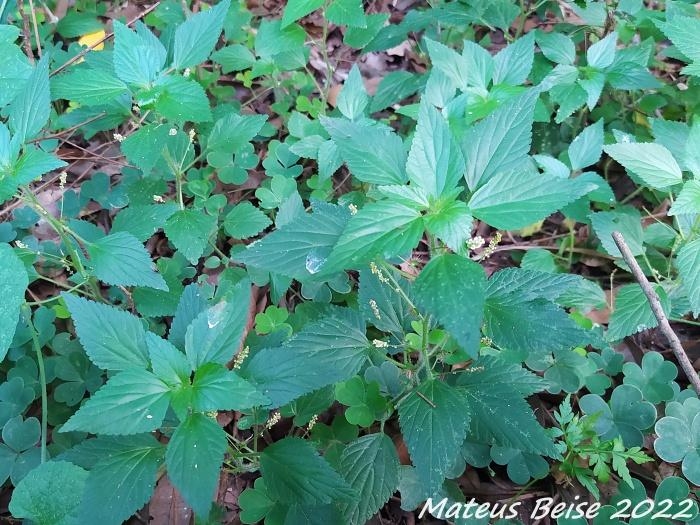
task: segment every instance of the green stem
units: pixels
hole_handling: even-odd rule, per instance
[[[29,326],[32,338],[33,347],[36,354],[39,373],[39,377],[41,386],[41,463],[45,463],[47,459],[47,422],[48,406],[47,383],[43,356],[40,345],[37,332],[32,320],[31,308],[25,303],[22,308],[25,319]]]

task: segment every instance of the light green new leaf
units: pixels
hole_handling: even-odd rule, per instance
[[[118,232],[106,236],[88,245],[87,249],[94,274],[100,280],[108,284],[120,286],[144,286],[167,291],[168,288],[162,276],[154,271],[151,258],[141,242],[128,232]]]
[[[461,144],[467,167],[465,177],[469,190],[474,190],[497,174],[520,168],[526,163],[531,144],[535,104],[539,93],[533,88],[509,101],[466,132]]]
[[[152,373],[138,368],[133,368],[116,374],[84,403],[80,408],[61,428],[60,432],[81,431],[97,434],[124,435],[150,432],[160,427],[169,404],[170,390],[166,384]]]
[[[196,66],[207,60],[220,36],[225,18],[230,6],[230,0],[224,0],[206,11],[202,11],[190,17],[176,29],[173,46],[173,68],[180,69]]]
[[[638,284],[633,283],[620,287],[615,298],[614,308],[610,318],[607,335],[609,341],[618,341],[629,335],[645,330],[656,327],[658,322],[652,311],[644,293]],[[667,294],[661,286],[657,285],[655,289],[660,299],[663,309],[668,315],[670,311],[670,304]]]
[[[412,462],[421,476],[422,480],[429,488],[432,493],[440,488],[447,474],[459,456],[461,446],[466,436],[471,412],[462,394],[456,389],[439,380],[430,380],[422,384],[399,405],[399,422]]]
[[[316,450],[310,442],[296,437],[287,437],[268,446],[260,455],[260,469],[270,495],[276,500],[288,504],[318,504],[345,501],[355,497],[356,493],[347,483]]]
[[[229,211],[224,220],[224,229],[229,236],[238,239],[245,239],[257,235],[271,224],[270,218],[258,208],[248,201],[243,201],[235,206]]]
[[[239,376],[236,372],[229,370],[222,365],[214,363],[207,363],[196,370],[192,385],[192,406],[194,410],[202,412],[221,410],[246,410],[256,406],[263,406],[269,404],[270,400],[264,396],[250,383]]]
[[[87,471],[71,463],[64,461],[51,461],[45,463],[33,470],[15,487],[9,507],[10,511],[15,518],[27,518],[37,525],[79,525],[78,510],[88,475]]]
[[[286,4],[281,23],[281,27],[284,28],[319,8],[324,4],[324,0],[289,0]]]
[[[388,128],[340,119],[322,118],[321,122],[337,146],[341,156],[352,174],[360,181],[375,184],[385,185],[394,184],[404,184],[407,178],[405,172],[406,156],[402,140],[399,136]]]
[[[434,315],[467,353],[473,357],[478,355],[485,301],[486,275],[481,265],[456,254],[447,254],[433,258],[424,268],[415,282],[413,289],[418,306],[427,314]]]
[[[617,38],[617,32],[611,32],[605,37],[589,47],[586,54],[588,63],[588,65],[600,70],[606,68],[612,64],[615,58]]]
[[[4,360],[14,336],[24,298],[25,291],[29,283],[27,271],[22,261],[8,244],[0,243],[0,279],[0,296],[2,300],[0,304],[0,363]]]
[[[677,196],[670,209],[668,215],[696,214],[700,213],[700,179],[692,179],[684,183],[683,187]]]
[[[498,173],[473,194],[469,202],[469,207],[473,215],[490,225],[499,229],[511,230],[525,227],[546,217],[594,189],[595,185],[576,179],[564,179],[545,173],[539,174],[529,169],[521,169]]]
[[[238,351],[246,324],[251,297],[250,283],[243,281],[221,302],[211,307],[197,316],[188,327],[185,337],[185,344],[186,354],[191,365],[195,370],[201,365],[207,363],[214,363],[225,364],[232,359]]]
[[[599,119],[597,122],[587,127],[573,140],[568,149],[571,168],[573,170],[579,170],[583,168],[594,164],[598,162],[602,153],[603,145],[603,119]]]
[[[51,90],[53,99],[63,99],[73,101],[85,106],[101,105],[128,92],[126,84],[107,71],[96,69],[82,69],[77,71],[66,73],[51,80]]]
[[[200,413],[192,413],[177,427],[168,444],[165,457],[168,477],[197,515],[204,517],[208,515],[218,485],[220,469],[227,447],[227,435],[215,420]]]
[[[365,335],[365,324],[357,313],[347,310],[337,310],[333,315],[308,324],[296,335],[280,347],[263,349],[253,355],[244,365],[241,375],[256,386],[258,390],[272,401],[272,408],[284,405],[303,395],[310,393],[328,385],[344,381],[355,375],[365,361],[369,352],[370,344]]]
[[[115,21],[113,25],[114,35],[114,42],[113,61],[115,74],[126,84],[141,87],[149,87],[164,67],[167,53],[160,41],[143,25],[137,23],[138,32],[133,31],[119,21]]]
[[[385,200],[369,204],[351,217],[341,236],[321,270],[326,274],[357,267],[367,263],[377,255],[387,258],[406,253],[415,247],[423,234],[424,226],[420,210],[389,200]]]
[[[605,152],[632,173],[638,176],[645,184],[654,189],[665,190],[672,186],[682,182],[682,172],[676,161],[669,150],[660,144],[652,143],[636,143],[631,142],[607,145],[603,148]]]
[[[98,367],[109,370],[124,370],[132,368],[146,368],[148,364],[148,353],[145,341],[145,331],[139,319],[131,314],[111,306],[87,300],[64,292],[62,297],[66,304],[73,320],[78,337],[90,360]]]
[[[465,245],[471,234],[473,220],[466,203],[460,200],[449,200],[430,210],[428,214],[424,216],[424,221],[426,230],[443,242],[453,251],[458,252],[464,249]]]
[[[340,93],[337,98],[337,107],[345,117],[351,120],[356,120],[362,116],[369,102],[369,97],[365,89],[362,76],[357,65],[353,65]]]
[[[348,523],[366,523],[388,500],[393,493],[397,490],[399,481],[399,461],[395,446],[389,437],[383,433],[377,433],[364,436],[350,443],[343,451],[339,465],[339,472],[357,493],[357,497],[346,504],[342,504],[342,511]]]
[[[692,311],[696,317],[700,314],[700,239],[696,239],[684,245],[679,251],[675,261],[682,279],[682,286],[688,297]]]
[[[406,166],[406,171],[410,181],[423,189],[429,196],[438,197],[446,191],[454,189],[465,172],[466,167],[463,155],[451,132],[445,119],[439,111],[424,99],[421,103],[416,131],[413,139]]]
[[[217,218],[206,214],[201,211],[190,209],[185,209],[177,212],[170,217],[166,222],[164,229],[165,233],[168,238],[175,246],[192,264],[196,264],[204,252],[208,244],[209,239],[216,229],[217,223]]]
[[[532,68],[534,59],[534,33],[531,32],[502,49],[494,58],[493,84],[506,84],[512,86],[517,86],[523,84],[526,80]]]
[[[50,100],[49,67],[48,53],[39,61],[24,85],[24,87],[10,104],[8,112],[8,124],[14,135],[13,140],[22,143],[36,136],[49,119],[51,108]]]

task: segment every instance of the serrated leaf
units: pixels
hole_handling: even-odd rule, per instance
[[[525,93],[509,101],[466,132],[461,144],[467,167],[465,179],[470,190],[474,190],[497,174],[521,168],[526,163],[531,144],[535,104],[539,93],[534,89],[530,89]]]
[[[658,323],[652,311],[647,299],[639,285],[634,283],[620,287],[615,298],[614,307],[608,327],[607,338],[611,341],[618,341],[627,336],[641,331],[656,327]],[[663,309],[668,315],[671,306],[667,295],[662,286],[656,285],[655,289],[660,299]]]
[[[493,81],[494,85],[503,83],[508,85],[515,86],[523,84],[526,80],[532,68],[534,59],[534,33],[529,33],[502,49],[494,58],[494,64]]]
[[[175,75],[169,75],[158,80],[156,87],[158,95],[155,104],[156,111],[165,117],[175,122],[193,122],[197,123],[211,121],[212,117],[208,99],[203,87],[198,82]]]
[[[36,136],[48,120],[51,111],[49,77],[49,59],[47,54],[37,64],[28,78],[23,88],[9,106],[8,115],[8,125],[14,135],[13,140],[22,143]]]
[[[294,437],[287,437],[268,446],[262,453],[260,457],[260,469],[266,484],[268,493],[278,501],[290,504],[297,503],[308,504],[329,503],[356,497],[356,493],[316,450],[310,442]]]
[[[194,410],[204,412],[220,410],[246,410],[256,406],[265,406],[271,401],[264,396],[250,383],[242,378],[235,372],[227,369],[222,365],[214,363],[207,363],[196,370],[192,385],[192,405]]]
[[[222,72],[228,73],[245,70],[250,68],[254,65],[256,61],[255,57],[249,48],[241,44],[234,44],[222,48],[214,52],[211,57],[213,61],[221,65]]]
[[[245,239],[257,235],[272,223],[270,219],[258,208],[248,201],[244,201],[233,207],[225,217],[223,226],[227,234],[237,239]]]
[[[443,242],[452,250],[459,253],[462,251],[471,234],[473,220],[468,206],[462,200],[449,200],[424,216],[425,229],[431,234]]]
[[[697,45],[697,37],[700,31],[700,20],[694,17],[680,16],[675,16],[663,24],[659,24],[662,30],[666,35],[681,52],[692,61],[696,62],[700,60],[700,51]]]
[[[390,438],[384,433],[377,433],[364,436],[350,443],[343,451],[339,464],[339,472],[357,493],[357,497],[350,502],[342,505],[342,512],[348,523],[366,523],[388,500],[398,487],[399,479],[399,459],[394,445]]]
[[[66,304],[73,320],[78,337],[90,360],[98,367],[110,370],[124,370],[132,368],[146,368],[148,364],[148,354],[145,342],[145,331],[139,319],[131,314],[111,306],[83,299],[70,294],[64,293],[62,297]]]
[[[15,333],[20,313],[20,308],[24,301],[24,294],[29,283],[27,271],[24,264],[7,243],[0,243],[0,259],[2,263],[0,267],[0,296],[2,300],[0,304],[0,363],[4,360]]]
[[[115,21],[113,25],[114,35],[114,47],[113,58],[114,70],[117,76],[128,85],[134,85],[140,87],[149,87],[164,67],[167,53],[160,41],[143,25],[137,23],[138,32],[133,31],[119,21]]]
[[[166,222],[164,229],[165,233],[168,238],[175,246],[192,264],[196,264],[204,252],[208,244],[209,239],[216,229],[217,223],[217,218],[206,214],[204,212],[191,209],[184,209],[177,212],[170,217]]]
[[[346,25],[356,27],[366,27],[367,24],[362,1],[360,0],[333,0],[325,12],[326,18],[332,23],[338,25]]]
[[[470,84],[485,93],[491,81],[494,67],[494,60],[490,53],[480,45],[470,40],[464,40],[462,55],[466,60],[468,69],[471,73],[470,78]]]
[[[597,163],[602,153],[603,143],[603,127],[604,121],[601,119],[595,123],[587,127],[573,140],[568,149],[569,158],[572,170],[579,170],[583,168]]]
[[[51,86],[53,99],[63,99],[73,101],[85,106],[101,105],[128,92],[126,84],[107,71],[96,69],[84,69],[67,73],[51,80]]]
[[[214,498],[221,466],[227,446],[226,434],[215,420],[200,413],[192,413],[175,430],[168,444],[165,457],[168,477],[197,515],[207,516]]]
[[[142,242],[148,239],[160,229],[162,229],[167,219],[178,210],[176,203],[169,202],[162,204],[140,205],[131,205],[123,209],[116,215],[112,224],[111,234],[119,232],[128,232]]]
[[[267,115],[244,115],[232,113],[217,120],[210,134],[207,146],[209,150],[215,150],[224,151],[233,154],[240,152],[247,144],[257,136],[267,120]]]
[[[33,470],[15,487],[9,507],[10,511],[15,518],[28,518],[38,525],[76,525],[80,524],[77,511],[86,482],[88,474],[84,469],[64,461],[52,461],[45,463]]]
[[[468,204],[473,215],[490,225],[499,229],[511,230],[525,227],[546,217],[594,189],[593,185],[577,179],[562,179],[546,173],[539,174],[533,171],[520,169],[521,170],[506,171],[496,174],[473,194]]]
[[[321,122],[337,146],[341,156],[351,172],[358,180],[374,184],[404,184],[407,179],[405,171],[406,156],[402,140],[397,134],[387,128],[339,119],[322,118]]]
[[[469,355],[475,358],[478,353],[485,300],[486,274],[479,264],[456,254],[446,254],[434,258],[425,266],[416,280],[413,289],[418,306],[427,314],[434,315]]]
[[[166,384],[152,373],[142,369],[128,369],[115,375],[83,404],[79,410],[61,427],[61,432],[78,431],[111,435],[127,435],[153,431],[161,425],[168,407],[170,390]]]
[[[138,239],[129,233],[123,232],[117,232],[101,238],[86,247],[95,276],[102,281],[108,284],[120,286],[143,286],[167,291],[168,288],[162,276],[154,271],[151,257]]]
[[[471,419],[469,408],[459,391],[439,380],[431,380],[423,383],[398,406],[400,426],[413,463],[425,484],[430,488],[431,493],[439,489],[458,456],[460,448],[466,436],[468,426]]]
[[[468,62],[465,57],[452,49],[439,42],[425,38],[429,55],[434,68],[440,71],[450,78],[455,85],[464,91],[469,88],[471,74]]]
[[[410,181],[424,190],[428,196],[438,197],[445,192],[454,189],[463,175],[466,167],[462,153],[449,128],[446,121],[437,109],[424,100],[421,103],[416,131],[413,139],[406,166],[406,171]]]
[[[365,335],[365,326],[358,314],[347,310],[340,310],[334,315],[308,324],[296,335],[280,347],[263,349],[255,353],[244,365],[241,375],[256,386],[258,390],[272,401],[271,409],[284,405],[297,398],[331,384],[346,380],[355,375],[367,358],[370,344]]]
[[[700,313],[700,239],[695,239],[682,247],[679,251],[676,260],[676,264],[681,275],[683,291],[687,294],[690,306],[696,318]]]
[[[663,190],[682,182],[682,172],[676,161],[669,150],[660,144],[652,143],[637,143],[629,142],[606,145],[603,149],[609,155],[628,170],[636,175],[647,185],[652,188]]]
[[[611,65],[615,58],[617,38],[617,33],[613,31],[603,38],[589,47],[586,54],[588,65],[598,69],[604,69]]]
[[[230,6],[230,0],[224,0],[206,11],[202,11],[190,17],[176,29],[173,45],[173,68],[180,69],[196,66],[207,60],[220,36],[225,18]]]
[[[244,333],[251,299],[251,288],[248,281],[244,280],[222,301],[198,315],[190,324],[185,334],[185,348],[188,359],[195,370],[201,365],[207,363],[214,363],[225,364],[233,358],[238,350]]]
[[[621,257],[621,254],[611,235],[615,231],[619,231],[624,237],[632,254],[636,256],[644,253],[644,232],[641,225],[641,215],[637,209],[630,207],[620,207],[613,211],[601,212],[594,212],[589,215],[594,232],[600,241],[605,251],[609,254],[616,257]]]
[[[369,103],[369,97],[366,92],[361,74],[357,65],[353,65],[340,93],[337,98],[337,107],[345,117],[351,120],[355,120],[363,116],[364,111]]]
[[[281,27],[284,28],[314,11],[319,8],[324,4],[324,0],[291,0],[287,2],[282,18]]]
[[[572,65],[576,57],[576,50],[574,42],[568,36],[556,31],[544,32],[538,30],[536,36],[537,43],[540,49],[546,58],[558,64]]]

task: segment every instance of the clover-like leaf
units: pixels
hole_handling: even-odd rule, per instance
[[[669,463],[682,463],[682,471],[685,477],[692,483],[696,485],[700,484],[700,416],[696,415],[690,425],[685,421],[676,417],[668,416],[662,418],[655,424],[655,431],[658,437],[654,443],[654,448],[659,457]]]
[[[579,406],[587,416],[596,418],[593,424],[595,430],[603,440],[611,440],[620,435],[626,447],[641,446],[643,442],[643,435],[642,431],[647,429],[654,423],[656,416],[656,409],[651,403],[644,401],[642,392],[637,387],[630,385],[620,385],[613,392],[608,404],[599,395],[589,394],[582,397],[579,402]]]
[[[678,372],[676,367],[672,362],[664,360],[663,356],[656,352],[647,352],[642,359],[641,367],[635,363],[627,363],[623,366],[624,380],[624,384],[634,385],[641,390],[646,400],[655,404],[672,399],[674,395],[673,381],[676,377]]]

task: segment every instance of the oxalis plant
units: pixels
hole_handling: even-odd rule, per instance
[[[43,525],[148,521],[149,503],[173,487],[198,524],[226,520],[222,488],[232,476],[245,481],[234,505],[243,524],[363,524],[388,507],[463,523],[516,520],[504,510],[535,484],[552,495],[560,484],[599,506],[592,516],[562,515],[560,524],[699,522],[694,486],[700,485],[700,402],[669,356],[649,349],[636,361],[617,350],[617,343],[660,322],[640,286],[629,273],[631,260],[659,300],[663,323],[694,323],[700,309],[700,243],[699,128],[695,120],[699,22],[692,4],[677,1],[649,10],[640,2],[442,2],[409,11],[399,24],[353,0],[287,1],[280,17],[258,16],[239,1],[160,2],[129,21],[117,14],[105,33],[105,2],[81,2],[56,21],[52,5],[0,3],[0,197],[4,221],[0,226],[0,479],[11,489],[11,517]],[[360,54],[384,52],[409,41],[427,72],[391,71],[369,95],[357,64],[350,68],[338,92],[327,41],[333,32]],[[517,488],[498,510],[466,516],[461,505],[474,497],[459,484],[464,474],[507,477]],[[662,75],[654,57],[662,44],[668,57],[684,63],[682,90]],[[559,225],[555,247],[523,243],[547,222]],[[109,166],[86,177],[72,163],[75,150]],[[592,259],[607,265],[603,276],[575,271]],[[529,19],[557,19],[552,27],[527,30]],[[611,233],[621,233],[632,259],[625,260]],[[305,31],[307,14],[321,21],[320,31]],[[612,309],[608,322],[593,322],[606,307]],[[324,67],[310,70],[312,48]],[[620,198],[620,180],[632,188]]]

